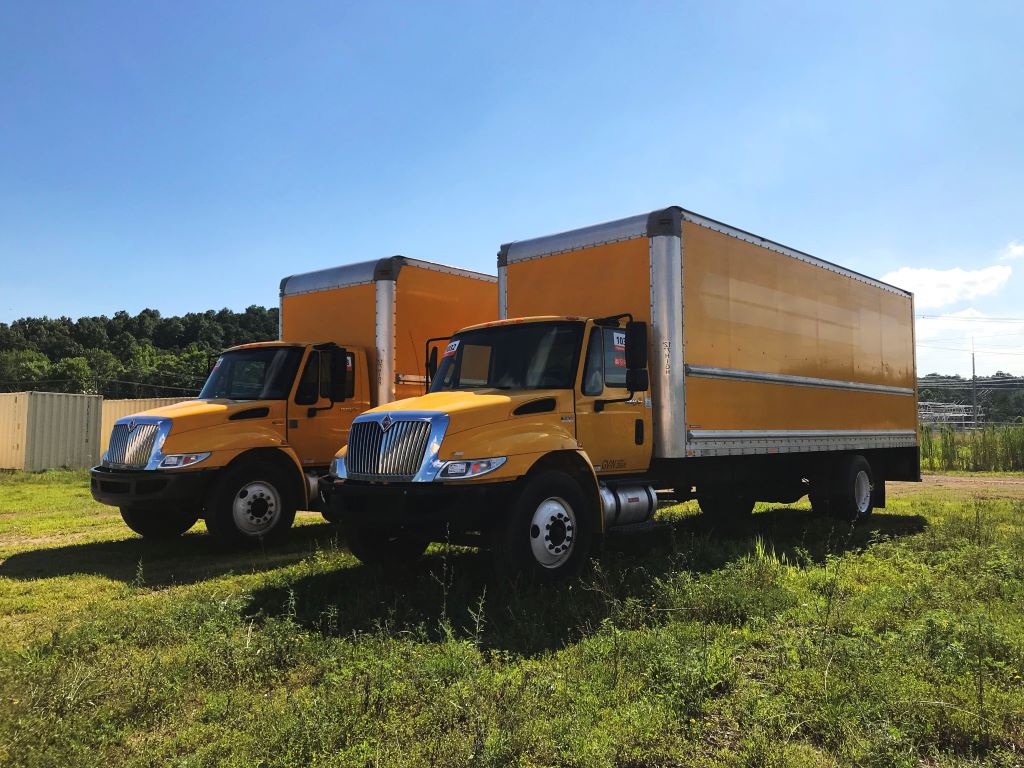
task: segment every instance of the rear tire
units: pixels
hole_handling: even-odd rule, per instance
[[[154,539],[172,539],[180,536],[193,527],[200,517],[199,513],[191,511],[148,509],[121,507],[120,512],[125,523],[131,530],[145,538]]]
[[[491,548],[496,575],[503,580],[513,580],[520,576],[543,583],[557,583],[575,576],[589,559],[595,539],[595,516],[579,484],[567,474],[556,471],[545,471],[528,480],[521,492],[491,531]]]
[[[861,454],[843,458],[837,465],[834,476],[835,484],[829,500],[829,513],[840,520],[853,523],[864,521],[873,513],[873,502],[874,477],[869,462]]]
[[[698,503],[702,513],[709,516],[722,519],[741,520],[751,517],[756,502],[748,497],[723,495],[699,496]]]
[[[429,544],[427,537],[400,530],[396,531],[374,527],[358,521],[343,519],[340,524],[349,549],[354,556],[363,563],[369,565],[405,565],[418,561],[424,554]]]
[[[278,467],[270,463],[257,461],[240,464],[228,469],[214,487],[207,500],[206,521],[210,534],[219,545],[230,548],[240,548],[254,546],[261,542],[279,541],[285,537],[294,519],[298,502],[288,478]]]

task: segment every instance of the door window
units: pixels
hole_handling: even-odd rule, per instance
[[[318,352],[311,352],[308,358],[296,391],[295,402],[299,405],[312,405],[318,402],[321,387],[320,382],[321,364],[322,355]]]
[[[625,333],[622,329],[596,328],[591,331],[584,371],[582,390],[584,395],[593,396],[600,395],[605,387],[625,389],[626,380],[625,345]]]

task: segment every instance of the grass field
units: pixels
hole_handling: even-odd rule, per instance
[[[690,505],[661,510],[673,529],[659,541],[628,543],[608,552],[583,580],[558,592],[498,589],[488,582],[486,560],[475,552],[436,548],[412,571],[388,573],[358,565],[319,517],[303,514],[287,548],[229,556],[213,551],[200,528],[170,545],[144,542],[125,529],[115,511],[92,502],[83,473],[0,476],[0,765],[9,766],[638,766],[883,766],[1024,765],[1024,478],[928,477],[923,485],[891,486],[889,508],[855,529],[812,517],[806,505],[760,507],[750,522],[732,530],[702,519]]]

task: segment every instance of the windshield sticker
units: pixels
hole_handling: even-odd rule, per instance
[[[443,355],[443,358],[453,357],[456,353],[460,344],[460,340],[452,340],[447,346]]]

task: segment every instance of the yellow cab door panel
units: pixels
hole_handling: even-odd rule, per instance
[[[606,403],[600,411],[597,404],[599,400],[617,400],[629,396],[625,386],[626,369],[624,348],[625,332],[620,328],[590,326],[585,340],[583,361],[576,391],[576,424],[577,440],[586,452],[598,474],[630,473],[648,470],[652,450],[651,423],[651,409],[645,406],[646,399],[643,393],[639,393],[629,402]]]
[[[354,418],[369,407],[365,367],[365,355],[355,350],[348,350],[348,363],[355,380],[354,397],[332,403],[330,397],[330,352],[311,349],[307,352],[288,404],[287,439],[305,467],[326,467],[340,448],[346,444],[350,427]]]

